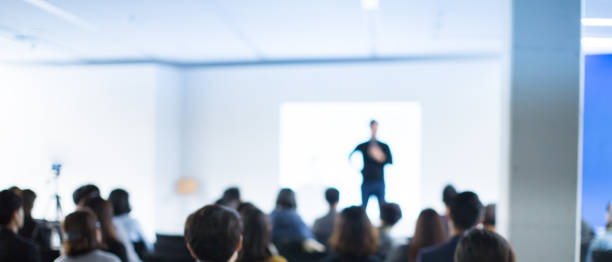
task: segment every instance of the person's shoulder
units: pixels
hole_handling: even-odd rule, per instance
[[[284,257],[277,255],[273,255],[271,256],[264,261],[262,262],[287,262],[287,261]]]
[[[93,254],[98,260],[95,261],[106,262],[121,262],[121,260],[115,254],[105,251],[100,250],[96,250]]]

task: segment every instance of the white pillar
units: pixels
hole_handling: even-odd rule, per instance
[[[507,195],[509,203],[507,228],[510,241],[518,254],[518,261],[525,262],[558,261],[576,261],[578,216],[579,154],[579,138],[581,107],[581,67],[580,36],[581,0],[512,0],[510,62],[510,116],[509,166]]]

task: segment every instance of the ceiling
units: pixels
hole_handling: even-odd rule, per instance
[[[166,60],[182,62],[257,61],[284,59],[312,59],[342,57],[377,57],[434,54],[495,54],[501,52],[506,1],[476,0],[380,0],[377,10],[363,9],[361,0],[120,0],[2,0],[0,11],[0,61],[18,61],[123,60]],[[588,0],[585,15],[595,17],[612,17],[612,0]],[[599,27],[584,31],[598,37],[612,36],[612,29]]]

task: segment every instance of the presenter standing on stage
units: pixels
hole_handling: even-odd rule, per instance
[[[392,164],[392,156],[388,145],[377,140],[376,135],[378,126],[378,122],[374,120],[370,121],[371,139],[368,141],[358,145],[351,153],[349,159],[355,151],[360,151],[363,156],[363,168],[361,172],[363,176],[363,183],[361,187],[362,191],[362,205],[364,209],[366,209],[370,196],[373,195],[377,197],[380,209],[385,201],[384,165],[388,164]]]

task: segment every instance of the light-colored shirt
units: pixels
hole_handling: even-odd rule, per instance
[[[593,251],[603,251],[612,250],[612,230],[608,230],[602,235],[593,240],[590,245],[587,254],[586,262],[592,262],[592,255]]]
[[[116,220],[114,216],[113,220],[113,224],[115,228],[115,232],[119,240],[123,245],[125,248],[127,257],[129,262],[141,262],[141,260],[136,252],[133,244],[130,238],[123,225],[120,221]]]
[[[121,262],[120,259],[116,256],[114,254],[99,250],[95,250],[88,253],[81,255],[73,257],[68,257],[70,256],[63,255],[54,260],[54,262]]]

